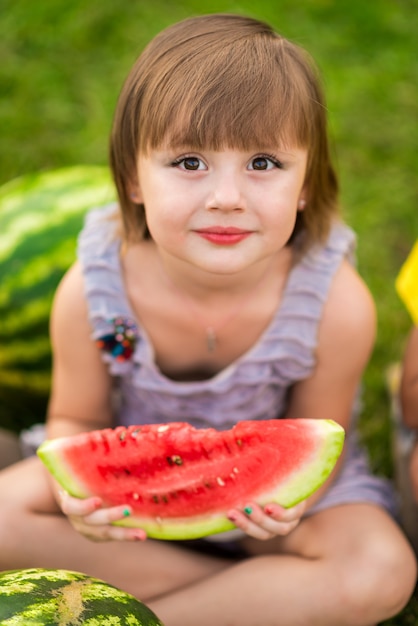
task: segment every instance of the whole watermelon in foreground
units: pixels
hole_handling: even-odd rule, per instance
[[[154,613],[145,605],[129,594],[98,579],[90,577],[81,573],[64,570],[28,569],[0,572],[0,625],[5,626],[163,626]]]
[[[191,539],[235,528],[226,515],[230,508],[244,508],[247,502],[255,501],[262,505],[274,501],[287,508],[306,498],[322,484],[331,472],[342,450],[344,438],[344,429],[332,420],[306,419],[283,419],[259,421],[242,421],[229,430],[197,429],[182,422],[105,429],[44,442],[38,450],[38,455],[63,488],[75,497],[101,496],[105,505],[130,505],[134,514],[117,523],[143,528],[150,537],[164,539]]]
[[[48,172],[27,175],[11,181],[0,188],[0,426],[17,430],[43,420],[45,415],[49,390],[51,360],[48,327],[52,298],[59,281],[75,258],[77,233],[81,230],[84,215],[89,208],[105,204],[115,197],[108,168],[99,166],[75,166]]]

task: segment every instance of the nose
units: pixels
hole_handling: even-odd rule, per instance
[[[238,172],[229,171],[219,171],[211,177],[210,188],[207,198],[206,205],[207,210],[234,211],[245,211],[245,205],[244,183]]]

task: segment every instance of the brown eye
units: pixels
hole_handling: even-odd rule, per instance
[[[188,170],[198,170],[200,165],[200,161],[198,158],[194,157],[188,157],[184,159],[183,158],[182,164],[183,162],[183,167]]]
[[[258,157],[254,159],[253,158],[252,165],[254,170],[264,170],[268,169],[269,165],[269,161],[267,158],[263,157]]]
[[[190,171],[207,170],[207,166],[204,161],[200,158],[196,156],[191,155],[189,156],[182,156],[172,161],[171,166],[183,170]]]
[[[264,154],[259,155],[252,158],[248,166],[250,170],[257,171],[263,171],[270,170],[275,168],[282,169],[284,165],[273,156]]]

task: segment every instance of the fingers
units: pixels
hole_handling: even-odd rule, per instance
[[[295,521],[299,521],[306,509],[306,501],[304,501],[299,503],[293,507],[286,509],[274,503],[266,505],[264,508],[264,512],[273,519],[283,522],[291,523]]]
[[[86,524],[84,520],[79,518],[69,518],[69,519],[75,529],[90,540],[98,542],[107,541],[144,541],[146,538],[146,533],[142,529],[128,528],[120,526],[113,526],[108,524],[91,526],[93,525]]]
[[[301,517],[306,507],[306,503],[303,502],[289,509],[285,509],[276,504],[269,504],[263,509],[255,503],[248,504],[243,511],[235,510],[231,510],[228,515],[229,519],[238,527],[252,537],[262,540],[267,540],[277,536],[284,536],[291,532],[299,523]]]
[[[62,512],[68,516],[86,516],[91,514],[102,506],[102,502],[100,498],[94,497],[83,499],[73,497],[63,490],[60,490],[58,494]]]
[[[61,508],[74,528],[79,532],[90,539],[96,541],[123,540],[137,541],[146,539],[146,534],[142,529],[134,528],[128,528],[121,526],[113,525],[113,523],[131,515],[131,509],[127,506],[120,506],[108,508],[103,508],[101,499],[95,497],[83,499],[75,498],[64,491],[60,491],[59,496]]]

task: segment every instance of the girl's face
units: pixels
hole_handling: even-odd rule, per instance
[[[138,183],[134,189],[133,199],[144,204],[148,229],[163,259],[172,260],[176,259],[211,273],[230,274],[244,270],[260,260],[269,258],[284,248],[294,228],[299,201],[304,199],[304,183],[308,151],[300,148],[280,149],[264,149],[256,152],[227,149],[221,151],[176,149],[170,147],[151,151],[138,159],[137,174]]]

